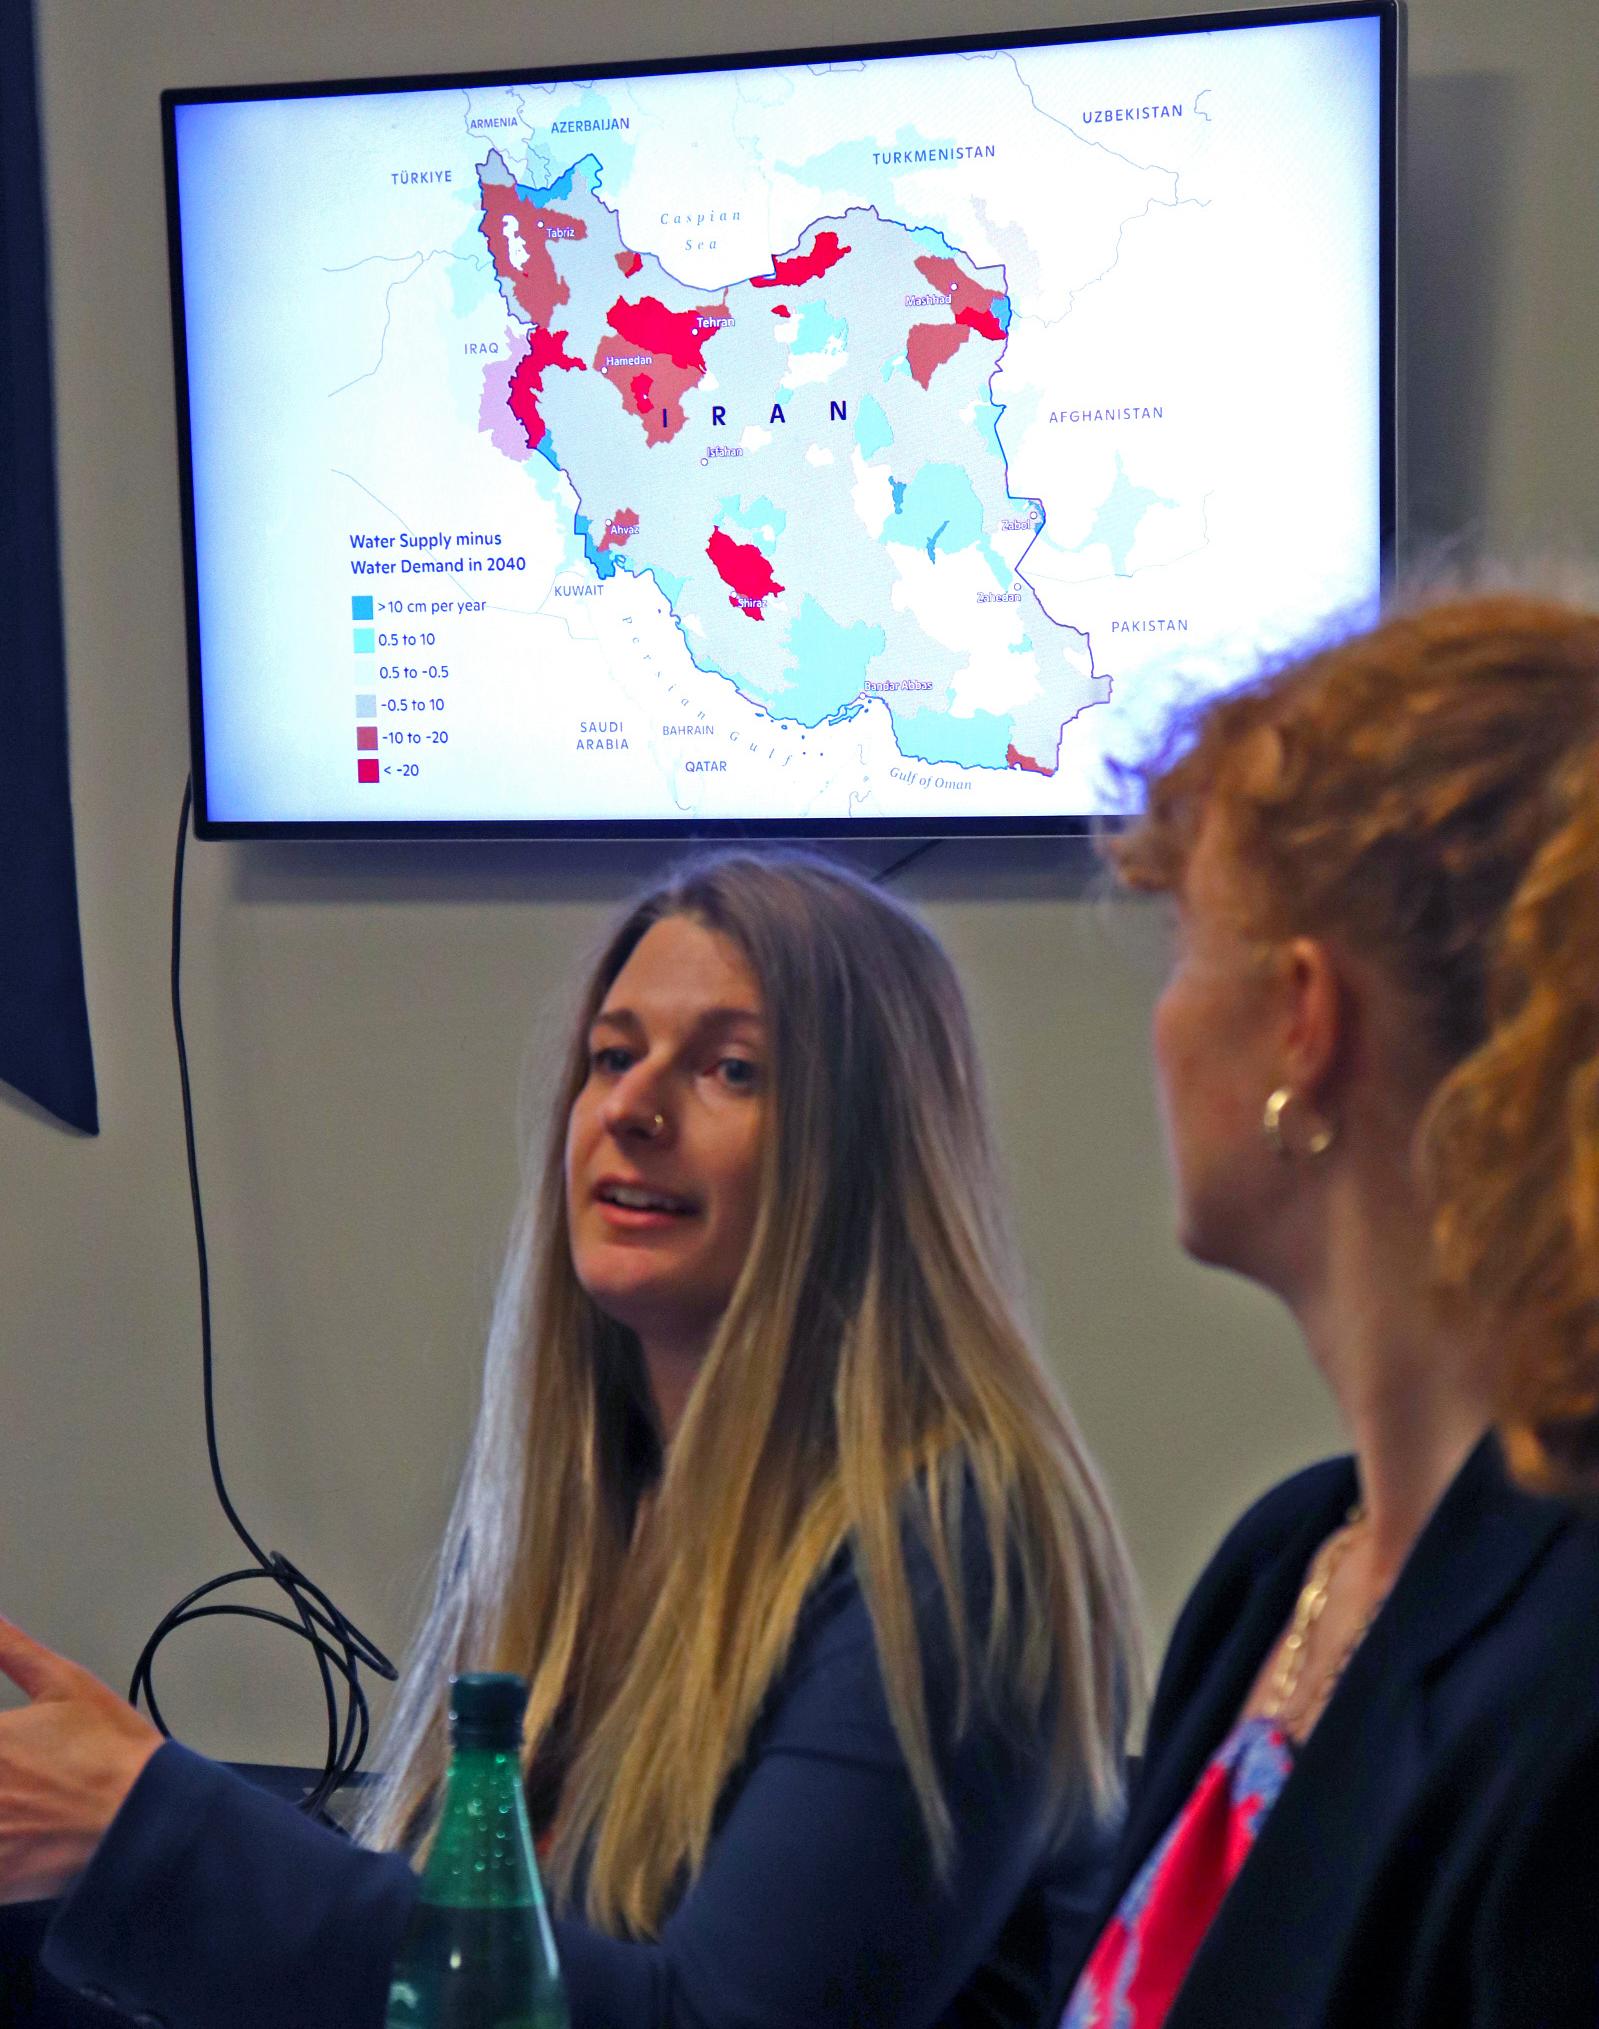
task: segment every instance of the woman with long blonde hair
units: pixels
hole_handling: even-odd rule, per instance
[[[445,1761],[447,1679],[462,1668],[515,1669],[531,1678],[524,1761],[576,2029],[673,2023],[901,2028],[1030,2021],[1053,1988],[1097,1890],[1134,1677],[1132,1587],[1118,1530],[1081,1443],[1028,1335],[967,1013],[949,960],[909,911],[836,865],[788,853],[718,856],[676,873],[626,915],[589,978],[491,1329],[480,1417],[439,1561],[438,1582],[377,1754],[384,1773],[359,1830],[371,1853],[294,1837],[298,1881],[283,1882],[284,1822],[227,1891],[250,1916],[249,1981],[228,1980],[230,2029],[266,2021],[295,1974],[273,1939],[302,1940],[316,1919],[341,1946],[337,1979],[294,2014],[299,2026],[368,2021],[415,1889],[399,1858],[427,1845]],[[223,1773],[171,1746],[150,1759],[55,1926],[57,1954],[81,1976],[111,1911],[137,1904],[136,1864],[160,1880],[165,1934],[204,1934],[206,1847],[184,1823],[237,1824],[243,1806]],[[135,1997],[175,2029],[188,2019],[155,1971]],[[223,1939],[239,1940],[241,1917],[211,1908]],[[330,1917],[354,1897],[361,1926]]]
[[[1176,950],[1153,1028],[1182,1241],[1195,1257],[1252,1278],[1285,1301],[1337,1403],[1353,1451],[1279,1485],[1237,1524],[1188,1601],[1170,1647],[1098,1937],[1071,1983],[1063,2029],[1590,2029],[1599,2018],[1599,1518],[1544,1494],[1593,1495],[1599,1473],[1599,613],[1553,599],[1490,591],[1417,603],[1212,705],[1146,770],[1144,817],[1109,845],[1124,880],[1175,903]]]

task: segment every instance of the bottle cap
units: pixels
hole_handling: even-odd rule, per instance
[[[450,1700],[452,1724],[458,1738],[466,1734],[478,1740],[490,1738],[519,1744],[529,1689],[528,1680],[519,1674],[495,1672],[466,1672],[452,1677]]]

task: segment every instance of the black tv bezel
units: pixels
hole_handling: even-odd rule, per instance
[[[687,844],[698,840],[1005,837],[1067,837],[1085,834],[1106,820],[1092,812],[1043,816],[697,819],[693,818],[226,820],[210,816],[205,758],[196,532],[176,133],[176,108],[196,104],[662,77],[712,71],[818,65],[1231,31],[1334,20],[1375,19],[1380,27],[1379,124],[1379,533],[1381,582],[1391,582],[1398,538],[1399,407],[1397,242],[1403,0],[1331,0],[1331,4],[1285,5],[972,36],[962,35],[523,69],[167,89],[161,95],[175,378],[195,834],[199,839],[408,840],[425,839],[664,840]]]

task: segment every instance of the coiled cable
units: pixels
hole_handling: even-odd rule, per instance
[[[237,1615],[283,1627],[310,1645],[317,1664],[326,1706],[326,1745],[322,1773],[298,1804],[304,1813],[320,1817],[333,1794],[355,1776],[370,1740],[370,1714],[360,1675],[362,1665],[389,1682],[396,1678],[396,1668],[383,1652],[282,1551],[264,1552],[238,1515],[224,1483],[216,1431],[210,1277],[196,1149],[192,1096],[181,1000],[182,911],[186,849],[193,798],[192,774],[184,786],[174,868],[171,941],[171,1004],[180,1078],[190,1192],[198,1263],[205,1432],[213,1484],[225,1516],[254,1562],[208,1581],[185,1596],[160,1621],[137,1658],[128,1696],[136,1707],[142,1700],[158,1730],[171,1738],[154,1693],[152,1666],[159,1645],[178,1627],[206,1618]],[[232,1585],[265,1580],[278,1588],[287,1611],[235,1602],[207,1603],[218,1592]]]

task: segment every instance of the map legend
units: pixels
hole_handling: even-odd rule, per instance
[[[375,629],[368,627],[355,627],[353,631],[354,652],[358,654],[374,654],[376,650],[376,640]]]
[[[351,599],[351,619],[357,621],[374,619],[374,601],[372,595],[353,595]]]
[[[378,702],[376,693],[357,693],[355,699],[357,721],[373,721],[356,725],[357,775],[358,785],[378,784],[383,773],[377,754],[379,743],[379,727],[377,723]],[[351,602],[354,607],[371,606],[371,599],[356,598]]]

